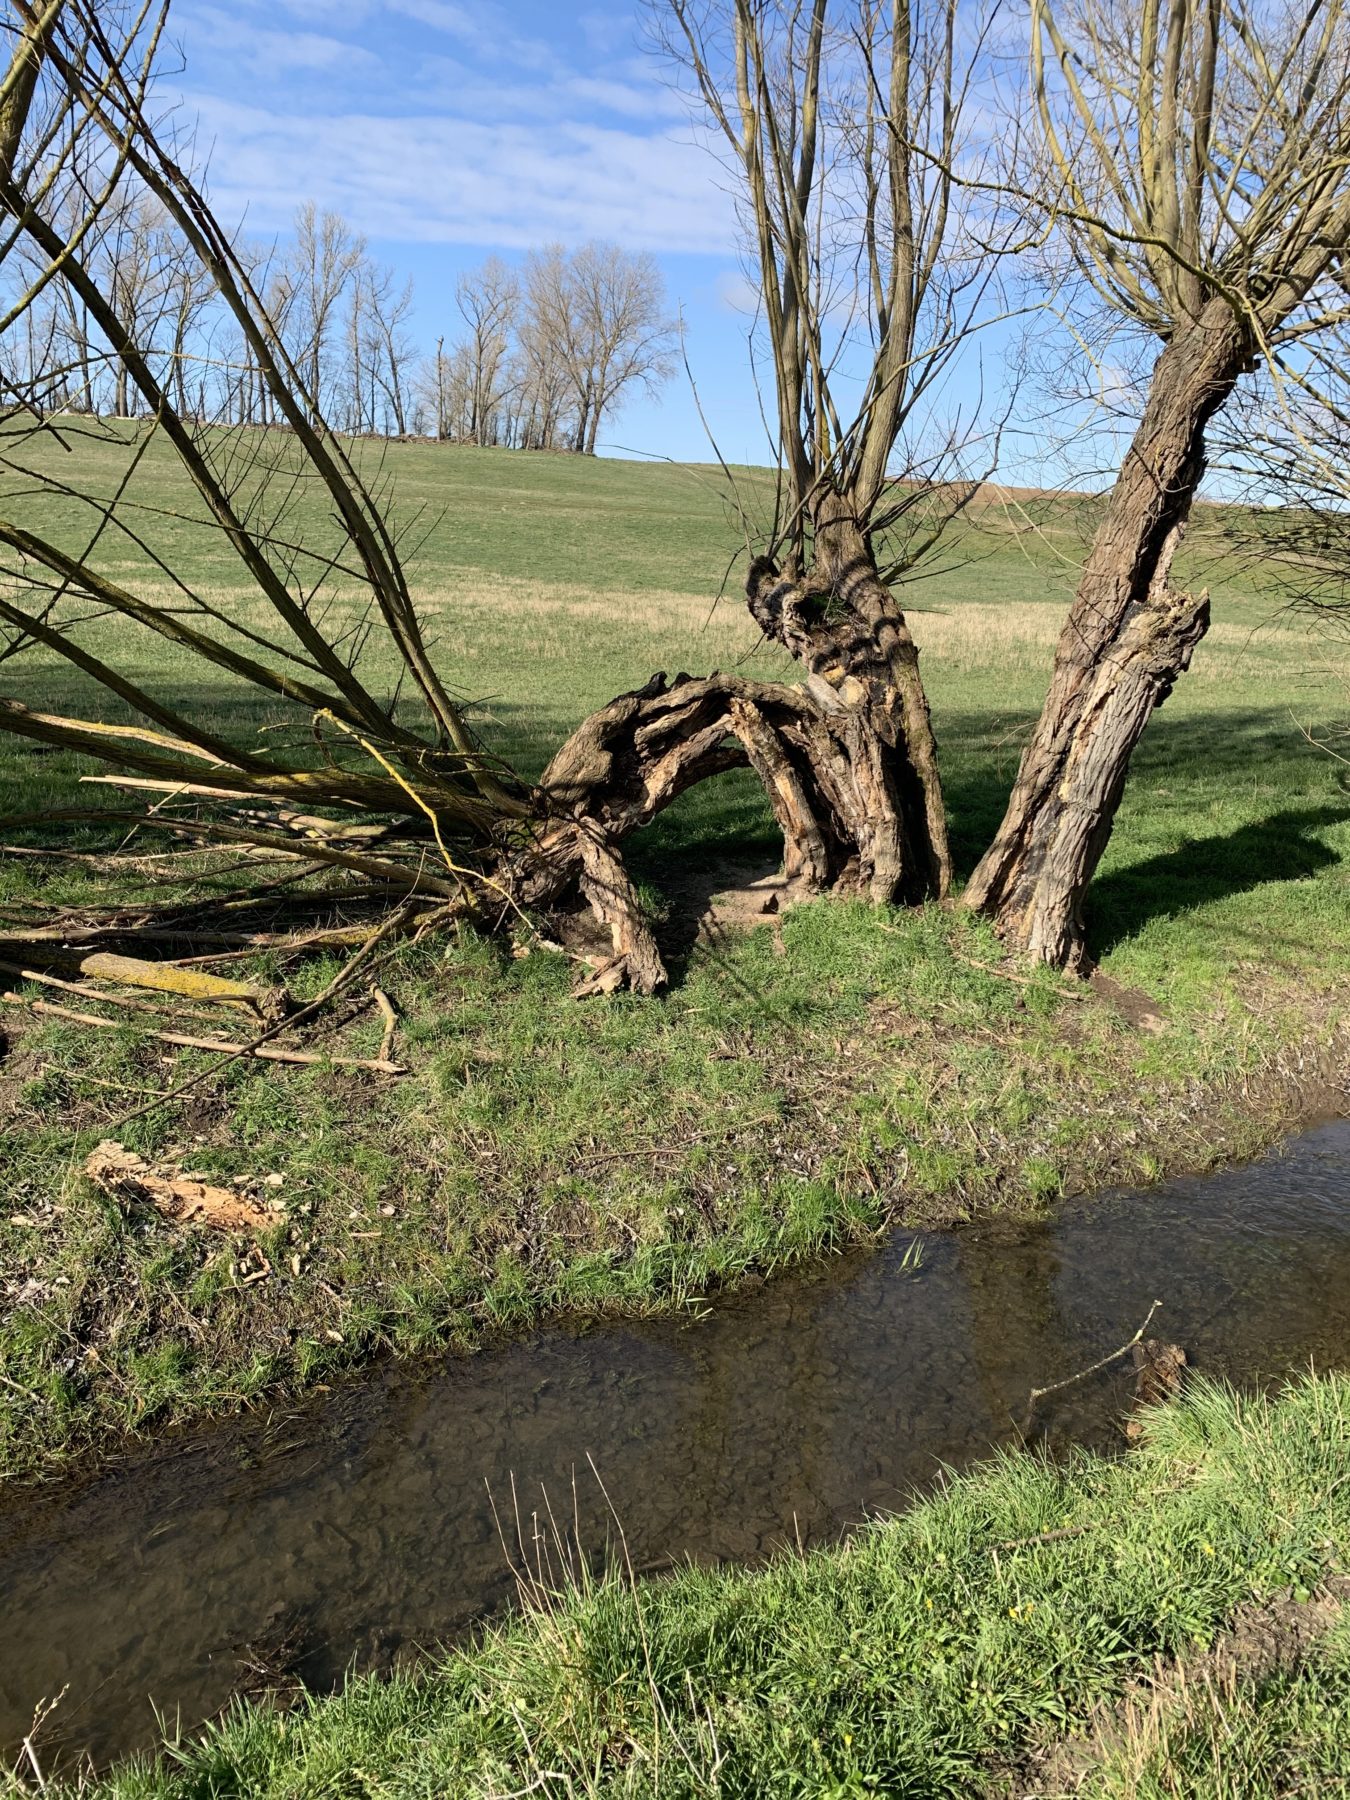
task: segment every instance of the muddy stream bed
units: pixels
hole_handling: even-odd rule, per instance
[[[613,1526],[588,1457],[602,1476],[637,1566],[655,1570],[685,1558],[759,1560],[786,1541],[823,1542],[1013,1437],[1031,1389],[1083,1368],[1130,1337],[1155,1298],[1164,1302],[1152,1330],[1185,1345],[1194,1367],[1241,1384],[1272,1383],[1295,1369],[1350,1365],[1350,1122],[1319,1125],[1247,1168],[1066,1204],[1040,1224],[966,1229],[915,1241],[901,1233],[881,1247],[716,1303],[702,1318],[552,1328],[476,1357],[391,1362],[271,1418],[258,1414],[133,1454],[94,1480],[0,1498],[0,1742],[17,1748],[41,1699],[66,1691],[41,1737],[45,1763],[88,1755],[100,1762],[159,1740],[160,1723],[190,1732],[286,1642],[297,1675],[320,1688],[449,1640],[511,1599],[515,1588],[492,1509],[529,1538],[543,1489],[592,1557],[601,1556]],[[1034,1433],[1041,1442],[1120,1448],[1131,1374],[1120,1364],[1042,1404]]]

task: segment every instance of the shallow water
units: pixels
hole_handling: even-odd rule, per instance
[[[1130,1337],[1156,1297],[1164,1303],[1151,1330],[1185,1345],[1195,1368],[1245,1384],[1272,1382],[1295,1368],[1350,1365],[1350,1122],[1319,1126],[1245,1169],[1067,1204],[1040,1225],[966,1230],[923,1239],[919,1270],[905,1266],[911,1238],[721,1302],[703,1319],[551,1329],[480,1357],[389,1364],[270,1422],[255,1416],[135,1457],[89,1485],[19,1496],[0,1511],[0,1741],[17,1747],[42,1697],[66,1692],[40,1739],[46,1754],[106,1759],[159,1740],[156,1713],[190,1731],[240,1684],[242,1658],[289,1630],[303,1647],[298,1673],[319,1686],[448,1638],[510,1599],[514,1586],[492,1507],[529,1542],[543,1492],[590,1554],[600,1555],[613,1525],[588,1457],[594,1460],[639,1568],[682,1559],[760,1559],[784,1541],[821,1542],[1013,1437],[1031,1389],[1083,1368]],[[1119,1446],[1131,1375],[1119,1364],[1043,1404],[1035,1431],[1048,1442]]]

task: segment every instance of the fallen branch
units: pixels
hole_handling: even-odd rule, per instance
[[[174,1046],[215,1052],[230,1059],[252,1055],[260,1059],[305,1066],[329,1064],[391,1075],[407,1074],[406,1066],[379,1058],[365,1059],[335,1054],[302,1052],[283,1049],[265,1041],[241,1044],[159,1030],[147,1033],[154,1039]],[[0,1002],[46,1016],[105,1030],[119,1029],[117,1021],[43,1001],[28,999],[11,991],[0,994]]]
[[[393,1006],[386,993],[379,986],[373,986],[372,996],[384,1020],[384,1030],[379,1055],[381,1060],[389,1059],[397,1026],[397,1015]]]
[[[1129,1354],[1143,1339],[1150,1323],[1162,1304],[1161,1300],[1154,1300],[1144,1321],[1132,1337],[1116,1350],[1076,1373],[1057,1382],[1030,1391],[1025,1421],[1020,1429],[1023,1436],[1029,1428],[1037,1402],[1050,1395],[1073,1386]]]
[[[102,1004],[149,1013],[164,1018],[165,1009],[163,1005],[133,996],[108,992],[90,983],[70,981],[23,965],[0,960],[0,973],[9,975],[85,999],[93,999]],[[203,1009],[199,1016],[210,1017]]]
[[[1088,1521],[1079,1524],[1057,1528],[1009,1540],[1002,1540],[986,1547],[991,1554],[1072,1539],[1111,1521]]]
[[[402,906],[367,938],[320,993],[292,1016],[271,1026],[249,1044],[234,1050],[212,1069],[201,1071],[169,1091],[163,1100],[175,1100],[221,1070],[237,1056],[263,1054],[261,1047],[283,1030],[296,1027],[318,1014],[337,993],[351,981],[359,968],[385,939],[400,932],[414,914],[417,903],[409,896]],[[418,926],[418,937],[433,918],[440,919],[454,912],[454,907],[444,907],[423,914]],[[118,1124],[124,1125],[155,1109],[155,1103],[149,1103],[122,1117]],[[402,1074],[407,1072],[402,1065],[392,1065],[384,1072]],[[373,1063],[359,1063],[355,1066],[374,1067]],[[386,951],[382,961],[392,952]]]
[[[80,964],[80,973],[91,977],[198,1001],[248,1005],[265,1023],[284,1017],[290,1009],[288,997],[283,989],[276,987],[265,988],[251,982],[232,980],[203,971],[180,967],[168,962],[153,962],[109,952],[96,952],[83,958]]]

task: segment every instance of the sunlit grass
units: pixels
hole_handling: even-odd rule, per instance
[[[994,938],[960,913],[885,914],[828,903],[697,944],[671,885],[719,884],[727,858],[769,867],[780,847],[761,790],[746,771],[698,787],[631,845],[631,862],[668,939],[675,984],[665,999],[577,1005],[564,961],[464,932],[406,954],[382,978],[400,1007],[404,1082],[239,1063],[177,1107],[118,1124],[200,1065],[130,1027],[105,1034],[0,1013],[12,1049],[1,1065],[0,1353],[15,1388],[0,1394],[0,1458],[33,1469],[110,1429],[190,1416],[360,1359],[379,1347],[470,1340],[552,1309],[677,1306],[729,1280],[863,1238],[895,1220],[943,1221],[994,1207],[1041,1207],[1066,1187],[1133,1179],[1255,1147],[1297,1108],[1298,1084],[1344,1066],[1336,1034],[1350,980],[1350,805],[1331,764],[1299,732],[1345,714],[1347,649],[1310,636],[1226,563],[1214,519],[1201,517],[1186,551],[1191,578],[1212,585],[1216,625],[1143,742],[1090,905],[1090,942],[1111,977],[1147,991],[1166,1028],[1140,1033],[1097,997],[1066,999],[1053,979],[1004,980]],[[534,773],[587,712],[653,673],[735,668],[791,680],[792,664],[763,646],[726,573],[738,536],[714,471],[397,444],[383,458],[437,659],[494,749]],[[946,572],[906,588],[940,740],[955,849],[964,875],[994,830],[1038,706],[1092,512],[1085,502],[982,508],[944,551]],[[246,1291],[228,1280],[229,1247],[203,1238],[171,1239],[99,1198],[78,1178],[83,1153],[111,1130],[152,1154],[228,1177],[279,1171],[310,1254]],[[116,796],[78,783],[88,764],[8,737],[0,740],[0,835],[10,842],[90,846],[116,840],[96,826],[53,827],[42,814]],[[123,625],[96,621],[87,637],[194,714],[247,740],[286,715]],[[266,619],[219,543],[186,518],[194,503],[158,446],[137,477],[156,548],[254,625]],[[0,692],[65,713],[115,708],[52,659],[22,656],[0,665]],[[82,866],[0,856],[0,902],[109,898]],[[114,459],[76,434],[63,478],[109,487]],[[76,542],[79,519],[28,495],[26,520]],[[349,1047],[373,1055],[381,1029],[375,1017],[349,1027]],[[109,549],[121,578],[164,592],[126,552]],[[295,528],[327,530],[317,500],[301,494]],[[767,478],[747,472],[737,482],[757,507],[769,504]],[[371,681],[393,680],[372,652]]]

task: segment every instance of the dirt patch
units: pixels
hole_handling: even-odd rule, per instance
[[[1300,1667],[1339,1619],[1350,1597],[1350,1576],[1334,1574],[1302,1601],[1287,1589],[1264,1601],[1239,1606],[1228,1628],[1209,1649],[1189,1658],[1156,1660],[1151,1672],[1132,1681],[1117,1701],[1097,1711],[1083,1736],[1055,1742],[1033,1753],[1017,1775],[1010,1790],[1017,1800],[1056,1800],[1079,1793],[1090,1776],[1109,1763],[1142,1774],[1170,1731],[1185,1727],[1199,1703],[1232,1695],[1239,1686],[1257,1686]]]
[[[1142,990],[1123,985],[1099,969],[1095,969],[1089,979],[1089,985],[1094,993],[1117,1013],[1127,1025],[1136,1030],[1158,1033],[1166,1029],[1167,1021],[1157,1002]]]
[[[669,925],[689,930],[701,940],[712,941],[730,932],[751,930],[771,922],[790,906],[787,883],[782,878],[779,855],[767,855],[756,858],[719,859],[699,868],[662,871],[661,885],[670,905]]]

